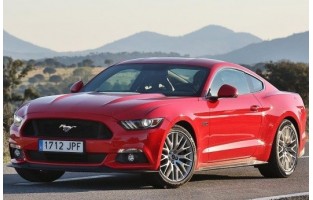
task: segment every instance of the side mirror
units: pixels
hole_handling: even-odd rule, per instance
[[[223,85],[222,85],[218,92],[218,98],[234,98],[238,96],[238,92],[236,88],[230,85],[225,84]]]
[[[70,88],[71,93],[77,93],[78,92],[83,88],[84,84],[82,81],[78,81],[74,83]]]

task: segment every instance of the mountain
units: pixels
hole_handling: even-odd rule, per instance
[[[135,51],[142,52],[163,52],[167,53],[171,52],[175,52],[183,55],[188,54],[191,56],[197,56],[210,54],[210,55],[226,53],[253,43],[261,42],[261,39],[249,33],[237,33],[221,26],[214,25],[210,25],[182,36],[169,36],[151,32],[141,32],[105,45],[93,50],[87,51],[88,52],[98,53],[103,52],[110,52],[114,53],[119,52],[131,52]]]
[[[248,33],[237,33],[222,26],[211,25],[179,37],[168,36],[152,32],[141,32],[119,40],[95,49],[77,52],[58,52],[38,46],[29,42],[22,40],[3,31],[3,41],[4,55],[22,59],[36,59],[59,56],[82,56],[98,54],[103,54],[103,52],[109,52],[113,53],[120,52],[162,52],[166,53],[175,52],[180,54],[194,56],[207,55],[209,56],[201,56],[238,63],[249,64],[286,59],[296,62],[309,62],[309,32],[298,33],[284,38],[275,39],[268,41],[263,41],[259,38]]]
[[[52,50],[38,46],[26,41],[20,39],[12,35],[5,31],[3,31],[3,54],[6,56],[10,56],[14,58],[25,59],[37,59],[47,57],[52,57],[58,55],[58,53]]]
[[[302,62],[309,63],[309,32],[298,33],[284,38],[275,39],[268,41],[261,42],[256,44],[251,44],[247,46],[222,55],[204,56],[210,58],[223,60],[231,62],[248,64],[252,64],[260,62],[272,61],[276,61],[285,59],[290,60],[296,62]]]

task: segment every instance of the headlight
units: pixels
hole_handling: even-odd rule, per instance
[[[125,129],[130,130],[134,130],[145,129],[154,128],[161,124],[161,123],[163,120],[163,118],[152,118],[154,119],[149,119],[133,120],[129,120],[121,121],[121,124]]]
[[[22,125],[21,124],[23,120],[23,118],[15,114],[14,115],[14,120],[13,124],[18,127]]]

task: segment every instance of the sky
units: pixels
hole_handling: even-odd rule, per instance
[[[12,35],[37,45],[59,51],[72,51],[92,49],[142,31],[151,31],[172,36],[180,36],[212,24],[226,27],[236,32],[249,32],[265,40],[288,36],[292,34],[307,31],[309,27],[309,0],[4,0],[3,7],[3,28]]]

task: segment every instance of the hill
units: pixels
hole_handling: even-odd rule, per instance
[[[308,32],[299,33],[283,38],[281,38],[249,45],[247,46],[222,55],[204,56],[206,57],[223,60],[231,62],[248,64],[252,64],[260,62],[277,61],[286,59],[295,62],[300,62],[309,63],[309,32]]]
[[[145,53],[149,52],[178,53],[182,55],[198,56],[203,55],[208,55],[223,54],[253,43],[261,42],[261,39],[249,33],[237,33],[221,26],[214,25],[210,25],[196,31],[180,36],[169,36],[147,31],[138,33],[105,45],[95,49],[91,49],[83,51],[65,52],[56,52],[52,50],[35,45],[11,35],[4,30],[4,55],[14,57],[12,58],[27,59],[35,59],[58,56],[84,56],[93,53],[103,53],[108,52],[112,53],[127,52],[141,52]]]
[[[182,36],[169,36],[151,32],[141,32],[102,46],[93,50],[87,51],[88,52],[109,52],[113,53],[120,52],[163,52],[167,53],[174,52],[184,55],[187,54],[191,56],[198,56],[206,54],[212,54],[210,55],[226,53],[253,43],[261,42],[261,39],[249,33],[237,33],[221,26],[214,25],[210,25]]]
[[[58,55],[58,53],[50,49],[38,46],[26,41],[20,39],[12,35],[5,31],[3,31],[3,53],[5,56],[9,56],[14,58],[25,59],[35,59],[47,57],[52,57]]]

